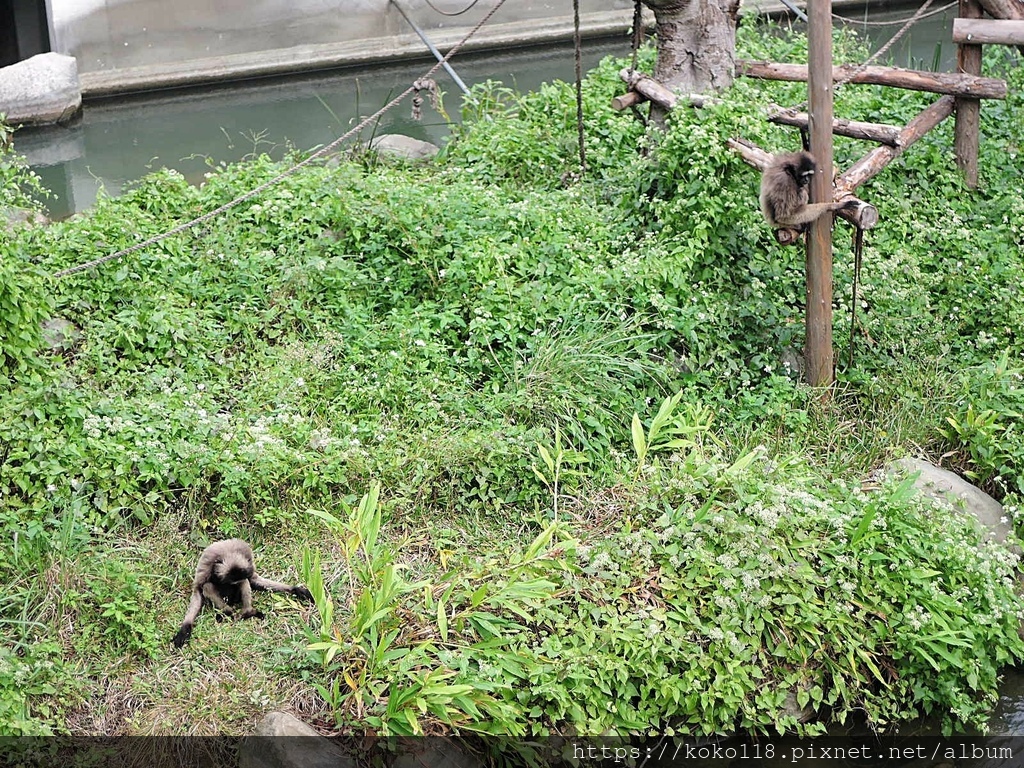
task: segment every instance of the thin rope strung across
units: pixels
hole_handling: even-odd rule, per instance
[[[911,17],[906,17],[884,21],[869,21],[865,19],[857,19],[833,13],[832,18],[845,24],[865,26],[875,26],[880,27],[889,26],[893,26],[904,23],[911,18],[918,21],[944,13],[958,6],[958,0],[953,1],[930,12],[919,16],[916,14]]]
[[[59,278],[85,271],[136,252],[205,222],[253,198],[319,158],[329,153],[402,102],[405,98],[418,89],[414,84],[346,133],[281,173],[253,189],[215,209],[151,238],[116,252],[79,265],[55,272],[53,277]],[[495,5],[468,34],[463,37],[450,51],[416,82],[431,78],[450,59],[483,27],[504,4],[505,0],[497,0]]]

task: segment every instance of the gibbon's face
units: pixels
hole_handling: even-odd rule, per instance
[[[809,185],[812,177],[816,171],[813,159],[806,153],[801,153],[799,157],[799,161],[788,165],[786,170],[793,178],[799,188],[803,188]]]
[[[218,581],[225,584],[236,584],[252,577],[253,569],[252,565],[245,558],[239,557],[232,557],[222,561],[219,561],[215,564],[214,573]]]

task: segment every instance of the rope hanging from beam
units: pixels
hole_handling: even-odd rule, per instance
[[[580,0],[573,0],[574,44],[576,109],[579,156],[580,167],[579,172],[582,176],[586,171],[585,131],[584,126],[582,92],[582,41],[580,27]]]

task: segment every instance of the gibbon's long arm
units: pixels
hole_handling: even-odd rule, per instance
[[[253,589],[265,591],[270,591],[292,595],[292,596],[305,601],[312,602],[313,598],[311,594],[307,588],[301,585],[294,586],[271,580],[254,573],[250,580]]]
[[[775,219],[774,224],[778,226],[796,228],[812,222],[828,212],[835,212],[857,207],[856,201],[844,201],[842,202],[805,204],[801,208],[786,216]]]
[[[201,610],[203,602],[203,595],[200,588],[194,588],[190,600],[184,619],[178,631],[173,639],[173,643],[176,648],[181,648],[189,640],[195,621]]]
[[[250,580],[241,581],[240,588],[242,610],[239,617],[243,619],[252,618],[258,618],[262,617],[262,613],[253,609],[252,604],[252,590]],[[254,572],[252,579],[258,578]]]

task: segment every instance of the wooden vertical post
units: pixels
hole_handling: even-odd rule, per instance
[[[819,168],[812,181],[811,202],[832,202],[833,151],[832,134],[833,112],[833,77],[831,0],[815,0],[807,4],[809,39],[809,76],[808,80],[810,143]],[[808,383],[818,388],[832,385],[834,374],[834,358],[832,328],[832,215],[819,217],[811,226],[807,238],[806,269],[805,370]]]
[[[978,183],[979,126],[980,120],[980,100],[959,96],[956,98],[955,135],[955,151],[956,161],[969,187],[977,189]],[[982,45],[960,44],[958,48],[957,59],[958,72],[976,75],[981,75],[982,53]],[[959,0],[959,17],[973,19],[982,18],[982,6],[979,0]]]

